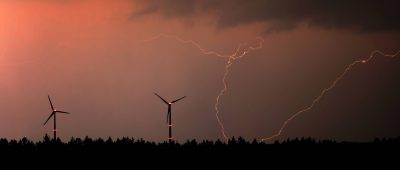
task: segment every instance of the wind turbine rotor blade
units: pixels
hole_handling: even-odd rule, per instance
[[[59,113],[70,114],[69,112],[61,111],[57,111],[59,110],[55,111]]]
[[[159,97],[162,101],[164,101],[165,104],[170,104],[168,102],[159,95],[156,93],[154,93],[155,95]]]
[[[171,102],[172,103],[178,102],[178,101],[183,99],[187,97],[185,96],[183,97],[182,97]]]
[[[51,100],[49,95],[48,94],[48,99],[51,106],[51,109],[54,110],[54,108]]]
[[[52,112],[48,118],[43,125],[44,126],[55,113],[56,112]]]

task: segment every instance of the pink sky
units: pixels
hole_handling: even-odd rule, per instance
[[[226,27],[218,26],[218,16],[213,13],[201,13],[193,16],[167,17],[157,13],[140,16],[133,15],[144,8],[143,3],[127,0],[110,1],[72,0],[54,2],[45,0],[17,1],[6,0],[0,2],[0,137],[41,139],[45,133],[51,134],[52,125],[41,126],[51,111],[46,96],[51,95],[55,106],[73,114],[57,116],[60,137],[67,141],[71,136],[82,137],[88,135],[92,137],[118,137],[127,136],[159,141],[167,138],[166,107],[152,92],[157,92],[169,100],[185,95],[189,97],[174,106],[172,115],[175,139],[182,141],[189,139],[222,139],[214,110],[215,97],[222,88],[221,79],[223,75],[226,59],[204,54],[190,44],[183,44],[173,39],[162,38],[147,42],[142,41],[160,34],[176,35],[186,40],[195,40],[204,48],[228,55],[233,53],[239,43],[253,41],[260,36],[265,40],[263,48],[250,53],[244,58],[235,62],[227,79],[229,91],[221,99],[221,116],[229,136],[243,136],[247,138],[259,138],[273,135],[291,114],[307,105],[342,72],[346,65],[359,58],[365,58],[375,49],[391,54],[399,50],[400,34],[394,31],[360,32],[345,28],[321,28],[302,23],[294,29],[275,32],[266,31],[266,27],[275,24],[267,21],[248,22]],[[367,111],[395,106],[379,103],[382,98],[398,99],[397,95],[386,97],[388,93],[400,94],[398,90],[392,91],[399,83],[398,72],[392,72],[388,75],[378,75],[369,80],[364,74],[377,72],[384,73],[383,68],[398,71],[399,61],[384,61],[387,65],[378,63],[365,71],[356,70],[353,75],[361,75],[353,79],[345,78],[343,87],[361,87],[354,90],[356,95],[370,90],[375,96],[356,97],[377,104],[369,109],[347,106],[351,110],[314,111],[291,125],[284,137],[310,136],[354,140],[365,140],[377,136],[394,136],[399,135],[393,116],[399,109],[380,113],[378,120],[376,112]],[[334,91],[332,96],[321,103],[321,108],[337,108],[338,101],[347,100],[348,89]],[[364,120],[338,113],[358,113],[361,109],[366,116]],[[364,83],[382,86],[379,82],[389,85],[378,91]],[[343,119],[354,126],[341,127]],[[385,81],[374,78],[387,77]]]

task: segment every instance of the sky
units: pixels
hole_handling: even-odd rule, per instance
[[[0,137],[15,139],[25,137],[38,141],[46,134],[52,134],[52,122],[42,126],[51,111],[46,95],[50,95],[56,108],[72,114],[57,116],[58,136],[63,140],[68,140],[72,137],[131,137],[154,141],[165,141],[168,136],[166,121],[167,106],[152,93],[156,92],[169,101],[184,96],[188,97],[172,105],[173,136],[175,140],[184,141],[188,139],[209,140],[224,139],[216,116],[215,105],[217,96],[224,87],[222,80],[229,58],[203,53],[212,51],[225,56],[232,55],[241,43],[243,53],[247,48],[259,46],[262,38],[262,48],[248,51],[243,57],[232,61],[225,80],[228,89],[220,98],[218,107],[220,119],[228,137],[242,136],[248,139],[262,139],[276,134],[286,120],[298,111],[305,108],[354,61],[368,58],[373,51],[378,50],[385,54],[396,54],[400,49],[400,11],[395,9],[400,5],[396,0],[375,1],[371,0],[326,1],[318,0],[297,1],[293,0],[99,0],[0,0]],[[310,110],[291,120],[275,140],[299,137],[356,141],[366,141],[378,137],[396,137],[400,135],[400,109],[397,104],[400,99],[400,56],[390,57],[378,54],[366,64],[357,64]]]

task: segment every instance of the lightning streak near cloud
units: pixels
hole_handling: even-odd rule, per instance
[[[376,54],[380,54],[381,56],[393,58],[399,55],[400,51],[392,55],[386,54],[378,50],[374,50],[376,51],[371,52],[370,56],[366,59],[355,60],[345,68],[343,72],[326,88],[322,90],[318,96],[312,101],[310,105],[296,112],[285,121],[283,123],[279,130],[276,133],[269,137],[262,138],[261,141],[268,141],[273,139],[281,135],[283,131],[287,126],[289,122],[303,113],[308,111],[314,108],[314,107],[325,95],[327,93],[332,90],[341,79],[355,66],[359,64],[368,64],[374,57],[379,56]]]
[[[221,121],[220,114],[220,109],[219,111],[221,97],[226,93],[228,89],[227,80],[226,80],[230,72],[230,69],[235,62],[239,59],[243,58],[244,57],[250,52],[259,49],[263,47],[264,39],[260,37],[256,38],[257,42],[255,43],[250,43],[248,42],[239,44],[235,51],[235,52],[230,55],[224,55],[214,51],[204,49],[201,45],[193,40],[185,40],[179,37],[174,35],[161,34],[159,35],[154,37],[143,41],[145,42],[149,42],[162,38],[172,39],[184,44],[190,44],[197,48],[199,50],[205,55],[213,55],[217,57],[223,58],[227,58],[227,61],[225,67],[225,71],[223,75],[222,80],[223,87],[220,91],[216,98],[216,101],[214,107],[215,111],[215,115],[221,130],[222,135],[226,142],[228,139],[223,122]]]
[[[264,40],[260,37],[257,38],[258,42],[256,46],[252,46],[246,43],[239,44],[234,53],[230,55],[224,55],[217,52],[204,49],[200,44],[192,40],[185,40],[174,35],[161,34],[150,39],[143,41],[148,42],[153,41],[157,39],[162,38],[172,39],[184,44],[190,44],[194,46],[200,50],[204,55],[212,55],[223,58],[228,58],[227,62],[225,66],[225,71],[223,75],[222,80],[223,87],[220,91],[216,98],[216,101],[214,106],[216,118],[220,126],[222,135],[227,142],[228,136],[226,135],[226,131],[223,123],[220,117],[220,101],[222,96],[227,92],[228,88],[227,78],[230,72],[230,69],[237,59],[245,57],[249,52],[262,48]],[[355,66],[359,64],[367,64],[375,57],[379,55],[386,57],[394,58],[399,55],[400,51],[394,54],[386,54],[378,50],[374,50],[368,58],[356,60],[349,64],[339,76],[326,88],[322,90],[319,94],[311,103],[311,104],[301,110],[297,111],[284,121],[279,130],[274,134],[268,137],[261,138],[261,141],[269,141],[275,138],[280,136],[285,128],[287,127],[288,123],[303,113],[312,110],[317,103],[330,91],[334,88],[339,81]]]

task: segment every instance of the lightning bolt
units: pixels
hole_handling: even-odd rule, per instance
[[[174,35],[161,34],[154,37],[143,41],[148,42],[153,41],[157,39],[163,38],[172,39],[184,44],[190,44],[195,47],[205,55],[213,55],[217,57],[224,58],[228,58],[225,67],[225,71],[223,75],[222,80],[223,87],[220,91],[216,98],[216,102],[214,106],[216,118],[220,127],[223,138],[227,141],[228,137],[226,133],[224,125],[220,118],[220,109],[219,111],[221,97],[228,91],[227,78],[230,72],[230,69],[237,59],[245,57],[249,52],[262,48],[264,41],[261,37],[257,37],[258,42],[258,46],[252,46],[245,43],[239,44],[234,53],[230,55],[224,55],[214,51],[204,49],[201,45],[193,40],[185,40],[179,37]],[[288,123],[305,112],[312,110],[317,103],[330,91],[335,88],[337,83],[355,66],[359,64],[367,64],[380,53],[381,56],[393,58],[399,55],[400,51],[394,54],[386,54],[378,50],[374,50],[376,51],[371,52],[369,57],[365,59],[356,60],[349,64],[339,76],[326,88],[322,90],[316,98],[312,101],[310,105],[296,112],[286,120],[283,123],[280,128],[276,133],[269,137],[262,138],[261,141],[268,141],[280,136],[285,128],[287,127]]]
[[[257,46],[250,46],[244,47],[241,43],[236,50],[236,52],[231,55],[228,60],[225,66],[225,71],[222,80],[223,87],[216,98],[216,102],[214,106],[215,111],[215,115],[220,126],[221,130],[221,132],[226,142],[227,140],[228,142],[228,138],[225,132],[225,128],[219,116],[220,114],[219,106],[221,97],[226,93],[228,89],[226,80],[230,72],[230,67],[234,64],[236,60],[244,57],[251,51],[259,49],[263,47],[263,44],[264,40],[260,37],[258,37],[259,42]]]
[[[160,34],[149,39],[142,41],[145,42],[150,42],[161,38],[172,39],[177,41],[183,44],[190,44],[197,48],[199,51],[205,55],[213,55],[217,57],[223,58],[227,58],[227,61],[225,67],[225,71],[223,75],[222,80],[223,87],[220,91],[216,98],[216,102],[214,106],[215,111],[215,115],[221,130],[221,133],[226,142],[227,140],[228,142],[228,137],[226,134],[224,125],[221,120],[220,117],[220,112],[219,108],[220,104],[220,101],[223,95],[227,92],[228,88],[227,83],[227,78],[229,75],[231,66],[238,60],[246,56],[249,52],[259,49],[263,48],[264,39],[260,37],[255,38],[259,42],[255,44],[257,45],[250,45],[250,43],[240,43],[233,54],[229,55],[224,55],[219,53],[215,51],[207,50],[204,48],[198,43],[193,40],[186,40],[174,35],[162,34]]]
[[[193,40],[185,40],[175,35],[162,34],[155,36],[151,38],[141,41],[147,43],[153,41],[154,41],[161,38],[170,39],[177,41],[183,44],[190,44],[197,48],[198,49],[205,55],[213,55],[222,58],[229,58],[229,55],[224,55],[219,53],[215,51],[212,51],[204,49],[201,45]]]
[[[278,131],[270,137],[262,138],[261,141],[268,141],[277,137],[281,135],[283,130],[285,129],[289,122],[303,113],[308,111],[314,108],[314,107],[325,95],[327,93],[332,90],[341,79],[355,66],[359,64],[366,64],[368,63],[378,54],[385,57],[393,58],[399,55],[400,51],[394,54],[390,55],[391,54],[386,54],[378,50],[374,50],[376,51],[371,52],[369,58],[365,59],[356,60],[349,64],[344,70],[327,88],[323,89],[317,97],[313,100],[311,104],[303,109],[296,112],[284,122]]]

